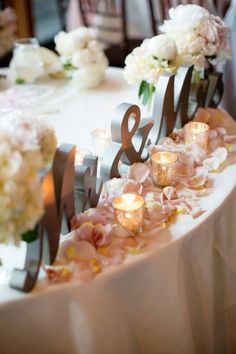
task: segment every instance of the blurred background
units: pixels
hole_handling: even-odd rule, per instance
[[[14,43],[17,38],[36,37],[41,45],[54,50],[54,36],[61,30],[69,31],[82,26],[88,26],[93,28],[98,39],[102,43],[111,66],[123,67],[126,56],[145,39],[159,34],[158,28],[168,16],[169,9],[180,4],[196,4],[202,6],[214,14],[222,17],[231,30],[232,60],[227,62],[224,71],[225,90],[222,104],[232,115],[236,115],[235,99],[236,85],[236,0],[114,0],[0,0],[0,67],[8,66],[11,59]]]
[[[1,11],[10,7],[14,13],[5,13],[5,17],[0,15],[0,47],[2,42],[7,41],[6,37],[10,38],[9,32],[14,32],[17,38],[30,37],[37,37],[41,45],[54,50],[54,43],[53,39],[56,33],[66,29],[70,30],[82,25],[92,26],[97,30],[97,34],[100,40],[105,46],[110,65],[117,66],[123,66],[125,57],[133,48],[140,44],[143,39],[158,34],[158,27],[168,15],[168,9],[181,3],[194,3],[203,6],[212,12],[218,14],[223,17],[227,11],[230,5],[230,0],[193,0],[191,1],[181,0],[93,0],[0,0]],[[13,43],[9,39],[5,52],[0,50],[0,66],[5,66],[9,63]],[[11,28],[8,31],[7,26]]]

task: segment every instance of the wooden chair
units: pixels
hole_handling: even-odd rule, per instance
[[[110,0],[78,0],[82,19],[85,26],[90,27],[94,29],[98,39],[105,47],[105,51],[111,65],[118,66],[123,66],[125,57],[130,50],[130,45],[127,34],[126,15],[126,11],[125,0],[120,0],[116,1]]]
[[[149,0],[149,4],[151,11],[151,17],[153,33],[155,34],[159,34],[158,27],[162,24],[164,20],[169,18],[168,12],[171,7],[175,7],[181,4],[196,4],[203,7],[207,8],[211,12],[221,17],[223,17],[228,9],[230,5],[231,1],[229,0]]]

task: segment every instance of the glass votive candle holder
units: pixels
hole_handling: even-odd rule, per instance
[[[91,151],[90,151],[86,149],[76,149],[75,160],[75,165],[82,165],[83,163],[83,159],[84,161],[85,156],[90,155],[92,155]]]
[[[200,122],[188,122],[184,127],[184,138],[185,144],[190,144],[194,142],[195,142],[204,149],[206,150],[208,145],[208,141],[209,127],[206,123]]]
[[[23,38],[16,41],[14,45],[13,58],[13,67],[16,77],[16,81],[22,80],[28,83],[34,82],[35,80],[43,74],[44,64],[40,53],[38,40],[35,38]]]
[[[92,129],[91,133],[93,144],[95,154],[99,156],[101,158],[103,157],[112,140],[111,137],[111,131],[108,129],[101,128],[97,128],[93,130]]]
[[[163,187],[167,186],[172,185],[175,179],[176,175],[176,167],[175,163],[176,163],[178,159],[178,155],[176,153],[167,151],[164,151],[155,153],[151,156],[151,160],[153,177],[154,180],[157,185]]]
[[[141,229],[143,222],[143,213],[144,199],[139,195],[130,193],[126,193],[113,199],[112,206],[113,204],[115,221],[127,229],[137,234]]]

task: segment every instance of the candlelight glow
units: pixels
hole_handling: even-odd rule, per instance
[[[208,140],[209,127],[206,123],[200,122],[188,122],[184,127],[184,138],[185,144],[191,144],[193,140],[194,141],[203,148],[207,150]]]
[[[153,178],[156,184],[160,186],[167,186],[173,184],[176,174],[175,163],[178,159],[178,155],[176,153],[165,151],[161,152],[159,152],[152,155],[151,158],[152,166]]]
[[[140,195],[132,194],[124,194],[120,196],[113,199],[114,214],[116,222],[135,233],[139,231],[142,225],[143,221],[143,213],[144,199]]]

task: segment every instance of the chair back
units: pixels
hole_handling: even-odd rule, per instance
[[[93,28],[99,41],[103,43],[105,47],[109,47],[115,45],[122,47],[124,51],[127,51],[128,42],[127,38],[126,15],[125,0],[79,0],[80,10],[83,22],[85,26]]]
[[[168,12],[171,7],[175,7],[181,4],[195,4],[204,7],[212,13],[221,17],[223,17],[227,11],[230,5],[231,1],[229,0],[149,0],[149,2],[152,14],[151,18],[152,20],[152,24],[153,32],[155,35],[159,33],[158,28],[164,21],[164,20],[169,18]]]

